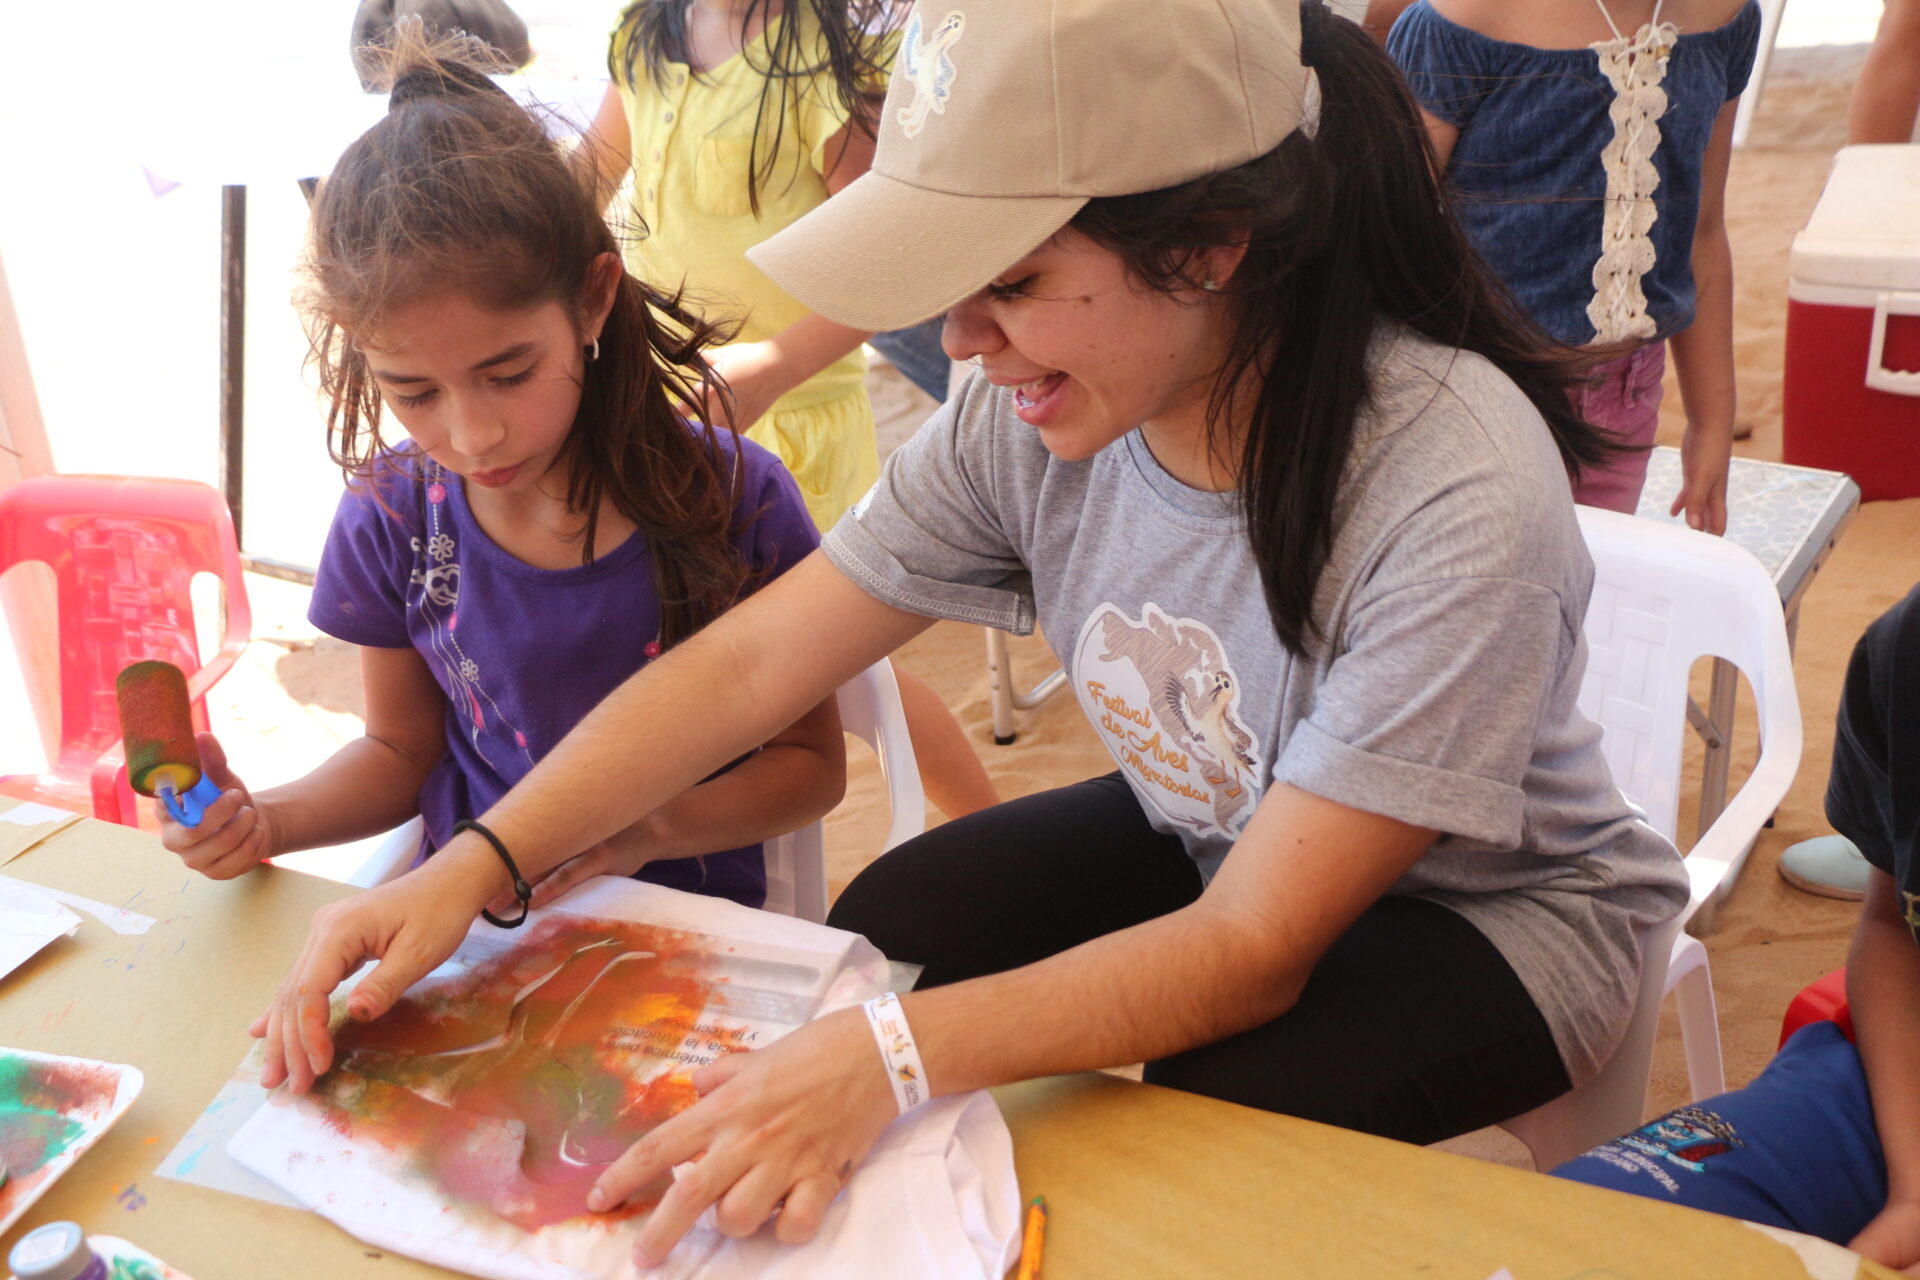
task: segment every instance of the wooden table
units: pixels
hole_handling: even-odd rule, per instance
[[[995,1092],[1013,1132],[1024,1196],[1043,1191],[1051,1204],[1046,1280],[1122,1277],[1422,1277],[1428,1280],[1485,1280],[1503,1266],[1518,1280],[1587,1276],[1806,1277],[1792,1250],[1741,1223],[1096,1074],[1012,1085]],[[248,1046],[244,1026],[264,1007],[302,942],[312,910],[351,891],[335,883],[273,869],[221,884],[187,873],[150,835],[84,819],[29,849],[0,872],[155,916],[147,934],[121,937],[92,919],[0,982],[0,1045],[132,1063],[146,1072],[146,1087],[129,1112],[48,1191],[0,1246],[34,1225],[62,1217],[131,1240],[201,1280],[251,1276],[302,1277],[448,1275],[436,1267],[372,1252],[317,1216],[157,1177],[155,1168],[230,1075]],[[1892,1277],[1868,1265],[1858,1275]]]

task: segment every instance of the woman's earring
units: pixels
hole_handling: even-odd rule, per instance
[[[1203,290],[1209,292],[1218,292],[1221,286],[1218,282],[1212,279],[1206,279],[1200,284]]]
[[[598,360],[600,356],[600,344],[597,335],[585,348],[585,360],[590,363]]]

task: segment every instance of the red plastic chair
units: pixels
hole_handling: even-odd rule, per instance
[[[140,825],[137,798],[125,780],[114,684],[117,674],[131,662],[148,659],[170,660],[187,674],[195,729],[206,730],[205,692],[229,669],[247,643],[251,620],[236,540],[227,506],[217,491],[199,482],[171,479],[52,475],[28,479],[0,492],[0,573],[31,559],[49,564],[56,576],[61,697],[61,754],[51,771],[37,775],[0,776],[0,794],[50,804],[129,826]],[[198,650],[190,591],[192,578],[202,572],[215,574],[224,585],[225,618],[219,651],[203,667]]]
[[[1779,1044],[1783,1046],[1793,1033],[1811,1022],[1834,1021],[1848,1040],[1855,1039],[1846,987],[1846,970],[1842,968],[1831,973],[1804,988],[1790,1003],[1783,1020]]]

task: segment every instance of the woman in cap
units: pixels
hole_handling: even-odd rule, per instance
[[[1046,632],[1117,772],[950,822],[884,856],[847,888],[829,919],[927,972],[900,1002],[837,1013],[697,1075],[704,1099],[635,1146],[598,1183],[598,1209],[698,1155],[649,1219],[640,1251],[660,1258],[708,1205],[729,1234],[755,1231],[778,1206],[781,1238],[804,1239],[886,1123],[918,1099],[1059,1072],[1145,1061],[1148,1080],[1414,1141],[1431,1141],[1530,1110],[1598,1070],[1630,1015],[1643,932],[1686,901],[1678,855],[1622,801],[1576,700],[1585,658],[1580,627],[1593,577],[1571,506],[1568,471],[1603,455],[1564,394],[1577,366],[1525,323],[1442,211],[1418,114],[1392,66],[1363,33],[1316,3],[1223,5],[1207,0],[956,0],[923,8],[888,95],[872,172],[753,254],[769,275],[816,312],[863,330],[895,329],[944,311],[946,349],[981,370],[905,447],[815,555],[620,688],[483,820],[534,878],[685,788],[941,617]],[[305,1089],[331,1059],[325,996],[364,956],[383,960],[350,999],[355,1016],[374,1016],[457,945],[477,912],[512,882],[494,847],[466,835],[405,878],[322,911],[280,998],[262,1019],[268,1081]]]

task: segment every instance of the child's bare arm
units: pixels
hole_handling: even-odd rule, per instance
[[[403,823],[417,812],[417,791],[444,751],[444,696],[415,649],[361,649],[367,708],[366,730],[303,778],[255,795],[228,766],[223,748],[212,734],[198,735],[203,768],[223,793],[194,828],[183,827],[162,815],[161,841],[191,869],[220,880],[247,873],[267,857],[373,836]]]
[[[1671,348],[1688,421],[1682,444],[1683,484],[1671,513],[1685,511],[1688,525],[1717,535],[1725,533],[1727,473],[1731,455],[1736,399],[1733,344],[1731,251],[1724,218],[1725,192],[1737,99],[1724,104],[1702,163],[1700,202],[1692,253],[1692,269],[1696,287],[1695,316],[1691,326],[1672,337]]]
[[[1377,42],[1384,45],[1395,22],[1403,11],[1412,6],[1413,0],[1369,0],[1361,25]]]
[[[1855,1250],[1886,1265],[1903,1268],[1920,1264],[1920,946],[1916,946],[1900,891],[1890,875],[1874,869],[1849,956],[1847,986],[1859,1050],[1867,1078],[1888,1175],[1888,1205],[1851,1244]]]
[[[729,420],[736,429],[747,430],[780,398],[843,357],[871,337],[871,332],[849,328],[811,313],[765,341],[730,345],[712,353],[713,363],[728,383],[734,400],[730,417],[711,406],[710,420]],[[875,140],[850,123],[828,140],[822,151],[825,184],[831,196],[868,171],[873,157]]]
[[[616,87],[610,84],[589,130],[579,141],[573,154],[576,176],[591,185],[597,207],[604,209],[626,175],[631,165],[631,136],[623,102]]]
[[[273,834],[270,855],[337,844],[387,831],[418,813],[418,791],[445,751],[445,696],[420,653],[413,648],[361,648],[362,677],[366,703],[366,730],[305,777],[259,795],[259,806]]]
[[[623,831],[560,866],[540,884],[534,900],[536,905],[552,900],[584,880],[602,874],[629,875],[650,862],[701,855],[753,844],[796,830],[825,815],[838,803],[845,790],[845,749],[836,702],[829,698],[768,742],[759,752],[723,774],[690,788]]]
[[[1435,156],[1437,175],[1444,183],[1444,175],[1459,134],[1458,127],[1436,116],[1422,108],[1420,113],[1427,130]]]

